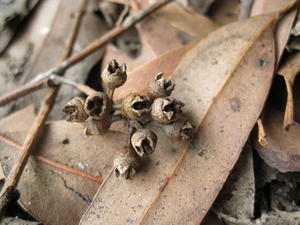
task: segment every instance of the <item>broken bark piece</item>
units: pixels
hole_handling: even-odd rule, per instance
[[[40,0],[14,0],[10,1],[1,1],[0,4],[0,54],[5,50],[15,33],[20,23],[29,13],[37,4]]]

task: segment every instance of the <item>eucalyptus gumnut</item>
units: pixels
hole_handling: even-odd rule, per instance
[[[175,84],[169,79],[167,79],[163,78],[163,73],[160,73],[156,75],[154,80],[149,83],[148,90],[148,96],[153,99],[161,97],[165,97],[170,96],[173,90],[174,90]]]
[[[153,153],[155,149],[157,142],[157,135],[153,132],[148,129],[140,129],[142,130],[137,130],[131,137],[131,144],[135,151],[140,157],[144,157],[145,156]]]
[[[130,94],[123,99],[122,106],[122,111],[124,115],[133,120],[140,120],[150,115],[151,107],[151,102],[149,97],[134,93],[133,93],[131,94]]]
[[[67,121],[72,122],[84,122],[88,117],[87,113],[85,111],[84,104],[85,106],[85,101],[84,99],[79,97],[76,97],[67,103],[63,109],[63,113],[64,112],[67,114],[66,119]]]
[[[125,83],[127,79],[126,66],[125,64],[122,64],[121,67],[115,59],[112,59],[103,71],[101,75],[103,84],[108,88],[113,89],[117,88],[121,86]]]
[[[152,119],[158,123],[163,124],[169,124],[173,122],[182,111],[181,112],[181,108],[185,105],[183,103],[172,98],[168,97],[163,97],[165,98],[158,98],[153,101],[151,108],[151,115]]]
[[[102,119],[108,116],[111,110],[112,104],[111,105],[111,101],[109,98],[105,93],[101,92],[96,92],[88,96],[85,102],[85,110],[88,115],[93,118],[98,120],[101,119]]]
[[[193,125],[188,121],[184,119],[179,119],[174,122],[170,124],[163,126],[163,128],[165,132],[169,137],[180,140],[186,140],[190,139],[193,133],[194,129]]]
[[[135,174],[140,165],[140,161],[138,157],[135,152],[132,149],[128,148],[124,148],[122,152],[118,153],[114,158],[113,164],[114,166],[114,172],[117,177],[121,176],[125,178],[126,179],[132,178]]]

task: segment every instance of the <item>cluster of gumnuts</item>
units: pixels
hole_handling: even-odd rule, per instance
[[[126,64],[120,65],[116,60],[112,60],[101,73],[102,82],[105,92],[95,92],[91,94],[85,99],[78,97],[74,98],[64,107],[63,111],[67,114],[66,121],[83,123],[85,127],[84,132],[87,135],[99,134],[104,135],[109,129],[112,123],[120,120],[125,121],[128,126],[128,147],[124,148],[114,159],[114,170],[116,175],[125,177],[126,179],[133,176],[140,165],[142,160],[154,152],[157,142],[158,136],[148,128],[157,125],[163,128],[163,129],[168,136],[175,139],[186,140],[190,138],[193,131],[193,127],[186,119],[182,112],[183,103],[171,97],[170,96],[175,86],[171,80],[163,78],[163,73],[157,74],[154,80],[150,82],[145,95],[134,93],[130,93],[123,99],[122,104],[114,104],[113,99],[113,94],[115,89],[120,87],[127,81]]]

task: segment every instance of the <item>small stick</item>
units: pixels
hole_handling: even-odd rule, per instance
[[[21,87],[20,87],[13,91],[0,97],[0,106],[2,106],[14,100],[24,96],[42,88],[47,87],[48,87],[48,85],[47,80],[42,80],[32,83],[28,83]]]
[[[38,74],[36,76],[31,82],[32,83],[36,82],[50,76],[52,74],[60,74],[64,70],[74,65],[82,60],[102,47],[112,39],[119,35],[123,33],[131,27],[153,13],[159,9],[172,1],[173,0],[162,0],[153,4],[147,8],[139,11],[134,14],[126,19],[123,24],[113,29],[106,34],[101,37],[93,42],[84,49],[79,52],[71,57],[67,58],[58,65],[58,66],[51,69],[49,71]],[[14,95],[11,98],[12,92],[6,95],[10,101],[6,101],[5,104],[11,101],[15,100],[22,95]],[[0,102],[0,106],[4,104]],[[27,92],[23,92],[24,95]],[[20,88],[21,90],[24,86]]]
[[[56,68],[58,72],[59,71],[64,70],[75,64],[94,52],[107,43],[112,39],[124,32],[129,28],[131,27],[159,9],[172,1],[173,0],[161,0],[151,5],[147,8],[139,11],[131,16],[127,18],[121,26],[116,27],[106,34],[104,35],[100,38],[92,43],[80,52],[65,60]]]
[[[52,81],[54,85],[64,84],[67,85],[71,86],[75,88],[84,94],[88,96],[96,92],[94,89],[89,87],[89,86],[82,84],[76,82],[67,78],[55,75],[51,75],[49,78],[50,84]]]
[[[12,199],[13,194],[16,188],[25,166],[27,162],[34,145],[35,141],[42,131],[43,126],[55,102],[56,97],[58,92],[58,87],[51,87],[44,98],[41,104],[40,109],[26,137],[21,150],[16,160],[16,162],[9,173],[7,177],[3,187],[0,193],[0,217],[2,217],[7,206]],[[74,25],[72,28],[62,59],[63,60],[69,56],[72,50],[72,46],[74,45],[74,41],[79,29],[81,19],[83,15],[85,7],[85,1],[83,0],[82,5],[79,12],[76,17],[74,21]],[[63,74],[64,70],[62,70],[60,74]]]
[[[81,170],[74,168],[68,166],[58,162],[56,162],[45,157],[41,155],[37,154],[33,154],[34,157],[43,162],[57,169],[61,169],[63,171],[68,172],[75,175],[80,176],[86,179],[99,183],[100,183],[104,180],[101,177],[95,176],[82,170]],[[23,146],[7,137],[1,136],[0,134],[0,140],[9,145],[16,148],[16,149],[21,150]]]

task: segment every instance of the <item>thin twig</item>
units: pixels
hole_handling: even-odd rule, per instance
[[[79,52],[71,57],[67,58],[61,63],[58,66],[51,69],[46,72],[41,73],[36,75],[34,79],[30,82],[33,83],[37,82],[40,80],[44,79],[52,74],[59,74],[66,69],[74,65],[82,60],[102,47],[114,38],[127,30],[134,25],[150,15],[159,9],[167,4],[173,0],[162,0],[155,3],[145,9],[143,9],[130,16],[126,19],[122,25],[116,27],[106,34],[101,37],[97,40],[93,42],[84,49]],[[25,95],[15,95],[12,91],[5,96],[10,100],[5,102],[6,104],[14,100]],[[0,100],[0,106],[4,105]],[[24,87],[24,86],[19,89],[20,92]],[[27,92],[23,92],[23,94],[27,94]]]
[[[28,133],[26,137],[23,145],[15,163],[8,175],[4,185],[0,193],[0,216],[2,216],[7,206],[12,198],[12,194],[16,188],[25,166],[27,162],[34,145],[35,141],[42,131],[43,126],[54,104],[56,96],[58,91],[58,87],[52,87],[48,91],[41,104],[38,114],[35,119],[33,124]],[[74,45],[75,36],[77,35],[79,25],[84,12],[85,6],[85,1],[82,1],[82,5],[79,12],[75,18],[74,22],[74,26],[72,28],[62,59],[63,60],[69,56],[72,50],[72,46]],[[63,74],[64,70],[60,73]]]
[[[21,87],[11,92],[0,97],[0,106],[2,106],[14,100],[31,93],[44,87],[47,87],[48,85],[46,80],[42,80],[32,83],[28,83]]]
[[[55,75],[51,75],[49,78],[49,83],[53,83],[55,85],[59,85],[63,84],[71,86],[75,88],[84,94],[88,96],[97,91],[86,85],[79,83],[76,82],[67,78]]]
[[[37,154],[33,154],[33,156],[42,162],[46,163],[48,165],[61,170],[84,178],[98,183],[100,183],[104,180],[101,177],[95,176],[82,170],[70,167],[62,163],[56,162],[41,155]],[[1,136],[0,134],[0,140],[9,145],[16,148],[16,149],[21,150],[23,146],[7,137]]]

